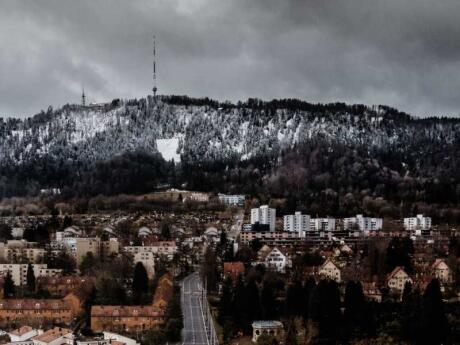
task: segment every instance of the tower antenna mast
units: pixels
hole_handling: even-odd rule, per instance
[[[155,42],[156,44],[155,34],[153,37],[153,90],[152,88],[153,93],[153,97],[155,102],[156,102],[156,94],[157,90],[156,79],[156,51]]]
[[[86,98],[84,90],[84,88],[82,88],[82,98],[81,103],[82,107],[85,107],[86,105]]]

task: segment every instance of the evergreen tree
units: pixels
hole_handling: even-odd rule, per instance
[[[362,286],[360,282],[349,281],[346,286],[344,302],[345,312],[344,310],[345,332],[347,337],[352,337],[357,335],[362,334],[365,327],[365,319],[366,315],[365,310],[366,305],[364,296]]]
[[[440,283],[437,279],[433,279],[428,285],[423,296],[422,302],[421,325],[421,329],[419,341],[420,344],[430,344],[434,345],[447,343],[450,335],[449,325],[445,314],[440,287]]]
[[[4,290],[4,298],[10,298],[15,296],[15,285],[10,271],[8,271],[4,279],[3,292]]]
[[[248,306],[248,314],[249,322],[253,323],[252,322],[261,318],[261,307],[259,289],[257,284],[255,280],[251,279],[247,284],[246,288],[247,290]]]
[[[285,307],[285,312],[286,316],[290,317],[301,316],[303,312],[303,306],[302,299],[304,298],[303,293],[303,287],[300,281],[296,280],[294,283],[289,285],[286,292]]]
[[[161,235],[164,240],[170,240],[171,238],[171,231],[169,223],[165,221],[165,222],[162,223],[161,228]]]
[[[298,344],[297,337],[297,332],[295,324],[296,323],[291,320],[292,321],[288,322],[287,327],[285,338],[285,345],[296,345]]]
[[[272,320],[277,319],[277,305],[275,297],[275,289],[273,283],[265,280],[262,287],[261,296],[262,315],[262,319],[267,320]]]
[[[411,282],[406,282],[403,292],[402,297],[401,310],[400,317],[403,337],[412,342],[415,343],[420,330],[419,322],[421,311],[421,303],[420,294],[418,290],[413,290]]]
[[[315,291],[316,283],[315,281],[311,276],[305,283],[303,287],[303,297],[300,301],[299,304],[301,305],[302,311],[302,315],[304,319],[304,320],[308,320],[309,317],[310,307],[311,298],[313,294],[314,289]]]
[[[247,291],[243,279],[243,277],[239,274],[234,290],[234,296],[233,300],[234,312],[234,316],[233,318],[237,327],[241,330],[248,330],[249,321],[248,320],[248,300]]]
[[[232,291],[233,291],[232,281],[230,277],[227,277],[223,284],[221,297],[220,298],[218,312],[219,310],[219,321],[222,326],[226,321],[231,319],[233,315],[233,300],[232,295],[233,295]]]
[[[26,277],[27,283],[27,287],[30,292],[34,292],[35,290],[36,284],[36,280],[34,271],[33,267],[29,262],[27,269],[27,273]]]
[[[134,269],[132,286],[133,296],[134,303],[142,303],[145,297],[148,292],[149,285],[148,276],[147,272],[144,266],[141,262],[137,262]]]
[[[97,261],[92,252],[88,252],[83,258],[80,264],[79,269],[83,276],[84,275],[89,275],[93,273],[96,268],[97,262]]]
[[[340,294],[337,283],[331,280],[322,280],[316,287],[313,292],[310,305],[310,317],[319,324],[319,339],[322,341],[334,341],[338,338],[340,327],[341,312],[340,309]]]
[[[4,223],[0,223],[0,242],[5,242],[8,240],[12,239],[12,228],[8,225]]]

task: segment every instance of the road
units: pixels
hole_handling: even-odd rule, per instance
[[[198,345],[208,345],[206,334],[204,314],[200,301],[203,291],[201,281],[198,273],[193,273],[182,280],[181,297],[182,310],[184,318],[183,341],[183,345],[187,345],[191,344]]]

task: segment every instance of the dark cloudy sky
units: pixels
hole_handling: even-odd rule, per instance
[[[1,0],[0,8],[0,114],[4,116],[29,116],[51,105],[80,102],[81,86],[85,87],[89,101],[99,102],[119,98],[144,97],[151,88],[151,65],[152,33],[157,35],[159,92],[163,94],[183,94],[233,100],[259,97],[264,99],[294,97],[314,102],[331,102],[340,101],[390,105],[419,116],[460,114],[460,0],[188,0],[39,0],[35,1]]]

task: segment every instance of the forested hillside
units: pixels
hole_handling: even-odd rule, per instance
[[[363,211],[390,215],[433,208],[454,219],[460,217],[458,209],[460,198],[460,120],[447,118],[418,119],[384,106],[370,108],[362,105],[328,104],[312,104],[296,100],[275,100],[267,103],[253,98],[239,104],[221,103],[207,99],[195,99],[179,96],[163,96],[156,103],[146,99],[123,101],[115,100],[105,105],[89,106],[66,105],[56,110],[50,109],[27,119],[0,119],[0,197],[38,194],[40,189],[56,187],[63,191],[62,197],[87,195],[149,192],[164,184],[200,190],[245,193],[264,199],[285,198],[288,209],[306,207],[311,213],[326,214]],[[180,155],[180,163],[167,160]]]

